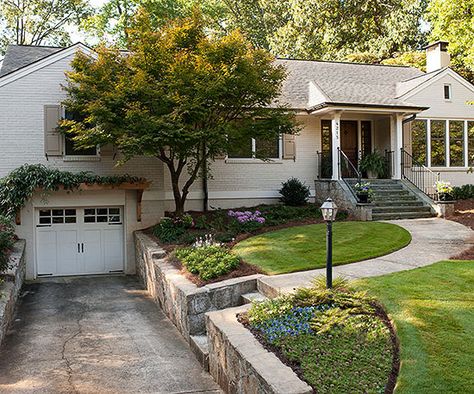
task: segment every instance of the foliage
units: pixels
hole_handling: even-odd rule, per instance
[[[361,171],[366,172],[373,172],[376,176],[380,178],[385,176],[387,172],[387,163],[385,157],[380,153],[376,151],[372,153],[368,154],[364,156],[360,162],[359,167]]]
[[[301,206],[293,206],[278,204],[273,205],[263,205],[258,207],[258,208],[266,218],[266,226],[272,226],[279,225],[294,221],[310,219],[317,219],[321,218],[321,212],[319,207],[315,204],[308,204]],[[338,219],[344,219],[346,214],[343,210],[338,213]]]
[[[472,82],[474,81],[474,0],[431,0],[429,4],[427,16],[431,26],[431,31],[430,36],[431,40],[444,40],[449,42],[448,50],[452,57],[452,62],[458,72]]]
[[[259,210],[255,210],[254,212],[248,210],[246,211],[237,211],[229,210],[227,213],[231,219],[229,227],[230,231],[237,233],[251,232],[256,230],[262,227],[265,223],[265,219]]]
[[[397,382],[397,393],[403,394],[414,393],[467,393],[472,391],[472,356],[474,352],[474,344],[472,337],[474,330],[474,317],[472,311],[472,290],[474,286],[474,261],[444,261],[420,268],[362,280],[355,283],[357,288],[367,290],[384,304],[396,326],[400,344],[401,369]]]
[[[286,181],[282,183],[282,187],[279,191],[282,197],[279,199],[285,204],[291,206],[301,206],[305,204],[308,200],[310,196],[310,191],[309,187],[302,182],[296,178],[291,178]]]
[[[472,184],[467,184],[460,186],[456,186],[452,188],[452,192],[451,194],[454,200],[461,200],[474,198],[474,185]]]
[[[320,285],[326,278],[318,278],[313,287],[299,289],[293,294],[258,303],[253,303],[248,315],[250,326],[261,334],[267,342],[277,348],[290,362],[299,365],[304,379],[321,393],[383,392],[388,381],[388,377],[391,371],[393,351],[389,329],[379,317],[374,306],[375,300],[362,292],[355,292],[349,289],[345,280],[339,280],[336,288],[328,289]]]
[[[382,2],[375,0],[353,1],[299,0],[285,2],[274,0],[267,0],[256,2],[248,0],[228,0],[239,12],[234,12],[229,19],[249,34],[256,44],[267,47],[278,56],[308,59],[343,60],[350,54],[366,52],[379,59],[391,56],[394,52],[417,48],[423,39],[419,26],[425,3],[418,0],[399,1],[393,0]]]
[[[13,246],[15,241],[14,229],[9,218],[0,215],[0,273],[8,268],[9,252]]]
[[[176,250],[176,257],[180,259],[189,272],[197,275],[203,280],[210,280],[225,274],[236,268],[240,264],[240,259],[226,248],[219,245],[213,245],[209,246],[184,248]]]
[[[157,158],[165,164],[170,174],[177,215],[181,215],[191,186],[200,176],[209,176],[209,163],[241,140],[252,137],[273,141],[279,133],[296,133],[295,116],[283,107],[269,108],[269,104],[278,96],[285,76],[285,69],[274,64],[272,56],[265,51],[254,49],[240,32],[234,31],[221,37],[207,33],[207,24],[197,12],[192,17],[177,19],[157,28],[150,25],[148,15],[142,11],[134,16],[133,27],[129,32],[127,46],[130,52],[126,57],[115,47],[98,47],[96,59],[79,52],[72,63],[73,70],[67,74],[68,79],[66,107],[84,116],[84,121],[63,121],[63,130],[75,134],[74,140],[80,149],[112,142],[127,160],[137,155]]]
[[[70,35],[67,28],[73,24],[79,24],[80,20],[86,17],[90,13],[90,8],[87,0],[3,0],[0,4],[0,28],[3,21],[3,34],[0,35],[0,54],[3,54],[8,44],[26,45],[66,45],[71,43]]]
[[[440,181],[436,181],[435,186],[437,194],[440,199],[440,200],[445,201],[449,200],[452,198],[453,188],[450,182]]]
[[[326,267],[326,225],[322,223],[287,228],[258,235],[245,239],[234,246],[234,250],[245,262],[257,266],[268,274],[277,274],[293,272]],[[333,264],[337,265],[350,263],[380,256],[391,253],[409,244],[411,240],[409,232],[402,228],[391,223],[347,221],[349,222],[333,222]]]
[[[183,242],[182,238],[186,233],[194,224],[193,219],[189,214],[185,214],[180,216],[168,217],[163,218],[153,229],[154,235],[159,238],[162,242],[166,243],[170,243]],[[189,240],[194,241],[194,238]]]
[[[361,183],[356,183],[354,186],[354,188],[357,194],[367,194],[369,198],[369,199],[373,197],[373,190],[372,190],[370,182],[359,182]]]
[[[381,61],[381,64],[385,65],[389,65],[408,66],[417,68],[422,71],[426,71],[426,53],[422,51],[407,51],[409,52],[396,53],[391,57]]]
[[[30,165],[26,164],[14,170],[8,175],[0,180],[0,214],[11,217],[20,209],[33,194],[36,190],[40,189],[45,193],[58,190],[61,186],[66,190],[72,190],[77,188],[81,183],[92,184],[109,184],[118,185],[124,183],[131,183],[144,182],[143,178],[134,177],[129,175],[107,176],[102,176],[96,175],[90,172],[84,172],[74,173],[44,166],[41,164]]]

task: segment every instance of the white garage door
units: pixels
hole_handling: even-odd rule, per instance
[[[46,208],[38,209],[36,213],[36,242],[37,268],[38,276],[80,275],[119,272],[123,271],[124,259],[123,207],[89,207],[87,208]]]

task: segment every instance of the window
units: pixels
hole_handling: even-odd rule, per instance
[[[39,209],[39,219],[38,221],[39,225],[64,224],[69,224],[76,223],[76,209]]]
[[[445,84],[444,87],[444,99],[447,100],[451,100],[451,85],[449,84]]]
[[[412,123],[412,155],[415,160],[422,164],[427,165],[427,120],[414,120]]]
[[[322,151],[319,164],[320,168],[320,174],[321,178],[332,178],[332,126],[330,120],[321,120],[321,149]]]
[[[228,158],[245,159],[259,158],[274,159],[280,159],[280,137],[276,138],[271,140],[258,138],[251,138],[242,142],[243,141],[237,141],[228,149]]]
[[[468,165],[470,166],[474,166],[474,121],[470,121],[468,122],[467,123],[468,145]]]
[[[446,156],[445,152],[446,146],[446,120],[432,120],[431,123],[431,166],[446,166]]]
[[[71,134],[65,135],[65,156],[97,156],[97,149],[96,147],[84,149],[80,149],[76,148],[73,140],[73,136]],[[72,111],[65,109],[65,119],[78,121],[82,120],[80,115]]]
[[[85,208],[84,211],[84,223],[102,223],[117,224],[121,224],[121,215],[120,208]]]
[[[450,166],[460,167],[464,165],[464,121],[449,121],[449,138]]]

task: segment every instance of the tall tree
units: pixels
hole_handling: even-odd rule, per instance
[[[2,31],[0,38],[0,53],[3,53],[8,44],[31,45],[40,45],[44,44],[57,45],[62,45],[70,43],[70,36],[66,29],[69,24],[78,24],[82,18],[86,16],[90,10],[87,0],[3,0],[0,4],[0,27]]]
[[[457,71],[474,83],[474,0],[432,0],[429,5],[427,17],[431,25],[431,33],[430,38],[433,40],[444,40],[449,42],[448,49],[452,57],[453,64]]]
[[[72,64],[74,70],[68,74],[69,83],[67,87],[69,98],[64,105],[82,115],[84,121],[65,121],[63,127],[74,135],[74,139],[79,146],[85,147],[113,143],[123,155],[123,160],[142,155],[154,157],[163,162],[170,174],[177,214],[183,213],[185,202],[191,186],[198,178],[209,172],[211,161],[247,139],[256,138],[273,141],[282,133],[292,133],[296,131],[294,115],[281,106],[269,108],[278,96],[285,73],[284,69],[274,65],[272,56],[264,50],[254,49],[239,32],[235,31],[221,37],[208,34],[207,26],[199,15],[172,21],[158,29],[152,28],[147,13],[140,13],[130,33],[128,45],[130,52],[125,56],[116,48],[98,47],[96,59],[79,53]]]
[[[144,10],[149,14],[151,24],[156,27],[161,26],[170,20],[181,17],[190,16],[193,10],[199,8],[202,13],[217,23],[221,20],[224,13],[224,6],[220,0],[108,0],[90,17],[83,21],[82,26],[83,30],[88,34],[103,41],[116,44],[124,48],[128,40],[128,30],[132,28],[133,16],[139,8]]]

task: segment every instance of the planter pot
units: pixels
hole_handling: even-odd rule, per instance
[[[357,197],[359,201],[359,203],[366,203],[370,202],[368,200],[368,194],[366,193],[357,193]]]
[[[367,172],[367,177],[370,179],[378,179],[378,174],[376,172],[369,170]]]
[[[438,196],[439,201],[442,202],[454,202],[452,196],[448,193],[439,193]]]

